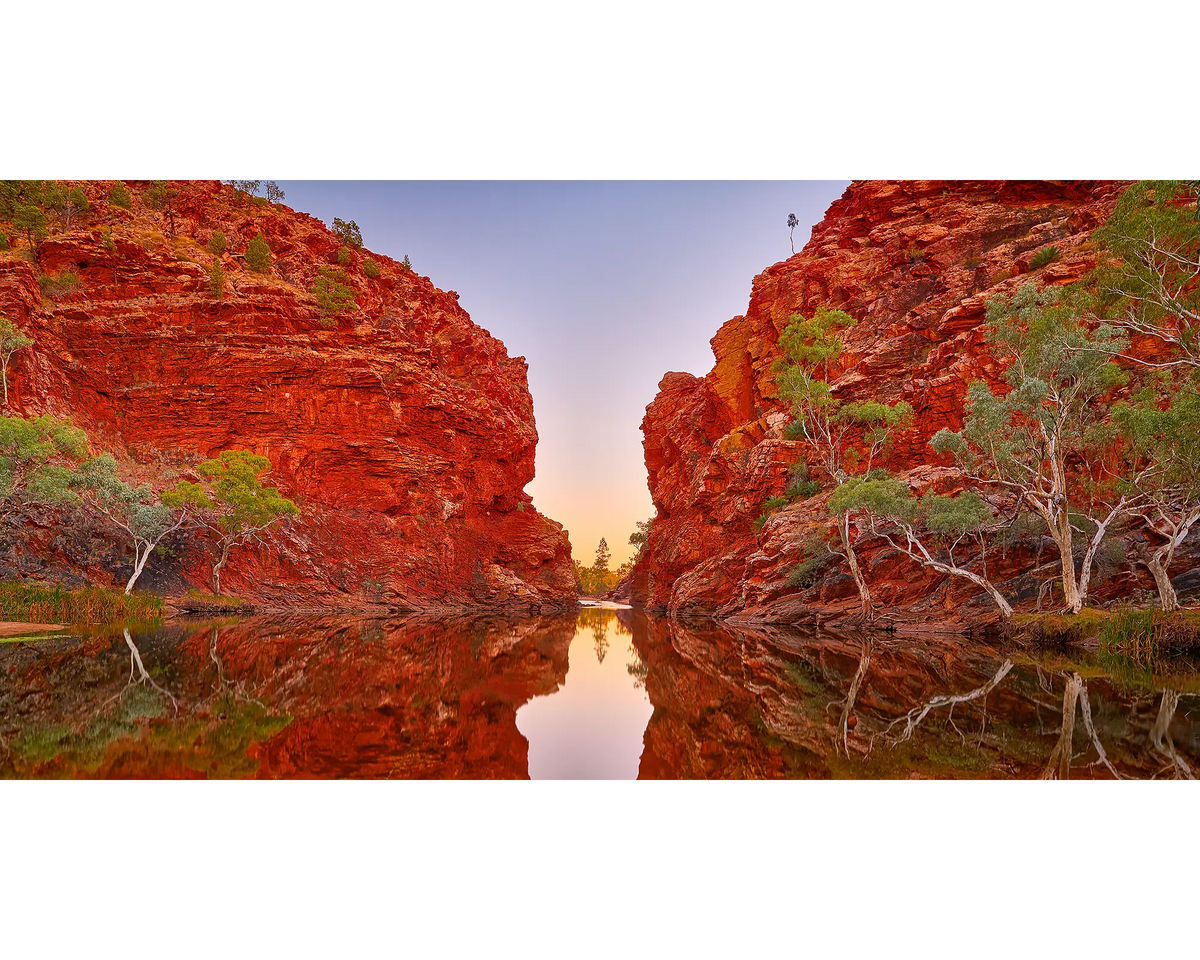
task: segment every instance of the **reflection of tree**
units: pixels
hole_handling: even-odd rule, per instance
[[[1163,689],[1161,693],[1159,712],[1151,732],[1151,741],[1156,751],[1162,754],[1171,761],[1169,766],[1177,779],[1195,779],[1190,767],[1178,754],[1169,730],[1177,708],[1180,697],[1179,691]]]
[[[605,626],[601,623],[597,623],[592,626],[592,631],[594,647],[598,663],[603,663],[608,649],[608,640]]]
[[[1098,760],[1093,763],[1101,763],[1118,779],[1123,779],[1110,762],[1094,725],[1086,684],[1079,673],[1075,672],[1070,677],[1066,677],[1066,687],[1064,691],[1060,735],[1041,775],[1041,779],[1069,779],[1070,768],[1073,752],[1074,721],[1077,703],[1086,729],[1097,752]]]
[[[873,650],[873,641],[869,636],[863,639],[861,652],[858,667],[842,706],[839,722],[842,743],[842,747],[849,757],[848,737],[849,723],[861,684],[868,670]],[[837,740],[835,736],[835,750]],[[838,705],[835,703],[830,706]]]
[[[630,650],[633,660],[626,665],[628,674],[634,678],[634,687],[644,689],[649,670],[649,666],[642,658],[637,650],[631,645]]]
[[[131,653],[131,663],[130,676],[127,686],[137,683],[148,683],[155,689],[170,699],[177,714],[179,709],[178,702],[174,696],[154,681],[144,666],[140,653],[133,640],[130,631],[126,627],[123,631],[124,640]],[[139,676],[135,681],[135,668]]]
[[[247,694],[245,690],[245,680],[239,680],[236,684],[232,684],[225,678],[223,663],[218,652],[218,642],[220,634],[220,627],[215,625],[211,628],[211,637],[209,651],[210,658],[217,667],[217,687],[211,697],[219,698],[226,697],[231,694],[234,700],[242,700],[254,703],[266,710],[265,705],[259,700]]]
[[[950,705],[950,716],[952,716],[954,705],[984,697],[1001,682],[1012,669],[1015,663],[1007,658],[1000,666],[995,675],[984,684],[973,690],[963,694],[938,696],[911,710],[904,716],[897,719],[889,725],[888,730],[903,722],[905,727],[901,734],[893,739],[893,743],[897,744],[909,739],[917,727],[930,711],[939,707]]]

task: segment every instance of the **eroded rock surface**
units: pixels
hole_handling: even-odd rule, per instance
[[[349,263],[339,263],[340,240],[318,220],[282,206],[255,202],[216,182],[177,182],[174,227],[138,198],[148,184],[132,182],[133,209],[108,204],[109,183],[86,185],[91,211],[40,244],[38,265],[25,258],[18,242],[0,257],[0,311],[37,340],[33,348],[18,353],[9,374],[14,410],[70,417],[101,447],[136,462],[146,476],[161,475],[229,448],[247,448],[272,459],[272,481],[303,507],[303,516],[266,549],[238,549],[222,577],[224,591],[271,604],[312,606],[381,603],[414,607],[510,604],[536,606],[572,602],[575,593],[566,531],[534,509],[524,488],[533,477],[537,435],[523,358],[508,357],[504,345],[472,322],[456,297],[385,256],[349,249]],[[11,573],[59,579],[85,573],[118,583],[128,562],[87,529],[73,543],[33,517],[25,550],[0,557]],[[147,585],[207,585],[211,555],[192,548],[171,564],[151,563]],[[353,309],[325,319],[311,290],[320,268],[344,269],[358,301]],[[208,242],[216,231],[225,233],[226,294],[219,300],[210,289]],[[266,275],[249,271],[243,262],[246,245],[261,230],[271,247],[274,263]],[[79,288],[56,298],[41,293],[39,270],[53,276],[67,269],[79,274]],[[368,258],[380,267],[375,279],[363,271]]]
[[[844,334],[846,353],[834,386],[839,398],[909,402],[915,411],[914,428],[900,436],[884,465],[905,475],[914,488],[951,492],[961,485],[957,471],[927,445],[939,428],[960,429],[967,385],[976,379],[997,385],[1004,368],[991,356],[983,330],[987,298],[1027,283],[1067,284],[1087,273],[1096,261],[1090,234],[1109,215],[1124,184],[1108,181],[1034,182],[998,181],[855,182],[829,210],[803,251],[756,276],[747,313],[728,321],[711,340],[716,363],[705,377],[668,372],[643,421],[645,459],[657,514],[647,550],[620,594],[655,609],[740,616],[750,620],[788,620],[844,613],[858,605],[855,585],[843,567],[834,565],[806,590],[787,585],[788,574],[805,556],[805,539],[833,536],[823,494],[774,513],[759,532],[753,528],[766,499],[784,492],[788,470],[803,457],[802,444],[783,438],[791,414],[777,396],[772,366],[780,357],[779,336],[794,313],[810,316],[821,306],[845,310],[860,322]],[[990,617],[990,602],[970,584],[922,569],[879,542],[865,542],[860,553],[873,593],[884,613],[958,622]],[[1052,244],[1059,249],[1059,259],[1035,271],[1030,262],[1039,250]],[[1017,576],[1029,557],[1000,558],[1000,577]],[[1100,585],[1099,590],[1153,588],[1148,576],[1131,573],[1122,587]],[[1019,591],[1038,590],[1034,582],[1012,584]]]

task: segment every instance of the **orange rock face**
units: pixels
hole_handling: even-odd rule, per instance
[[[907,181],[855,183],[832,205],[802,252],[755,277],[748,313],[727,322],[711,340],[716,362],[708,376],[667,373],[643,420],[645,460],[657,515],[646,552],[624,588],[634,601],[676,612],[740,613],[752,619],[793,619],[803,612],[848,610],[857,602],[855,588],[844,569],[835,568],[802,597],[784,581],[803,554],[804,537],[832,530],[820,496],[775,513],[759,533],[752,528],[765,499],[784,492],[788,469],[802,458],[801,444],[782,437],[791,416],[776,394],[772,365],[780,356],[778,340],[793,313],[809,316],[820,306],[845,310],[860,322],[845,333],[845,366],[833,383],[839,397],[911,403],[915,427],[898,439],[886,465],[897,471],[912,471],[910,483],[951,491],[958,482],[949,460],[940,460],[927,443],[940,428],[961,428],[966,387],[977,379],[996,385],[1003,369],[989,353],[983,328],[987,298],[1033,280],[1046,284],[1071,283],[1095,266],[1090,233],[1108,217],[1123,185],[1116,182]],[[929,605],[926,618],[956,615],[977,593],[971,584],[946,580],[868,542],[862,549],[873,594],[886,609]],[[1060,258],[1035,272],[1030,265],[1035,252],[1051,244],[1060,250]]]
[[[132,183],[133,210],[108,205],[109,184],[87,184],[90,212],[39,245],[39,268],[51,275],[71,268],[81,280],[77,290],[55,299],[40,292],[37,267],[14,248],[0,256],[0,314],[14,319],[37,343],[14,358],[9,384],[16,411],[70,417],[101,446],[158,477],[229,448],[245,448],[269,457],[275,468],[270,480],[301,505],[304,515],[266,549],[238,549],[223,576],[223,589],[251,600],[294,605],[385,603],[417,607],[507,604],[537,606],[574,601],[569,542],[563,528],[535,511],[523,488],[533,477],[537,436],[523,358],[510,358],[502,343],[474,324],[456,298],[386,257],[352,249],[344,268],[357,300],[354,308],[324,319],[311,289],[321,267],[338,267],[340,240],[313,217],[249,199],[216,182],[177,182],[173,239],[166,218],[138,199],[147,184]],[[183,553],[174,572],[192,584],[207,586],[212,558],[202,544]],[[210,286],[208,241],[217,230],[225,234],[226,295],[217,299]],[[242,262],[247,244],[261,230],[272,249],[272,267],[265,275],[249,271]],[[59,547],[55,569],[86,567],[93,560]],[[381,268],[373,279],[362,268],[368,258]]]

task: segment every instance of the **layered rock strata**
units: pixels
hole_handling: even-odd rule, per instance
[[[784,492],[788,470],[805,456],[802,445],[783,436],[791,414],[777,395],[772,365],[780,358],[779,336],[793,314],[809,316],[820,306],[844,310],[860,322],[843,334],[847,350],[833,388],[843,400],[908,401],[915,411],[914,428],[899,437],[885,465],[905,475],[915,490],[954,491],[962,482],[948,459],[939,458],[927,443],[940,428],[961,428],[967,384],[977,380],[997,386],[1004,371],[985,342],[986,300],[1027,283],[1066,284],[1084,276],[1096,263],[1090,235],[1110,214],[1123,185],[1117,182],[875,181],[854,183],[830,208],[802,252],[755,277],[747,313],[726,323],[711,341],[716,363],[705,377],[668,372],[642,423],[649,486],[657,513],[648,547],[621,592],[636,602],[674,613],[713,613],[753,620],[790,620],[842,614],[858,605],[855,585],[842,566],[833,565],[807,589],[787,585],[788,573],[806,556],[804,543],[833,534],[825,504],[829,491],[774,513],[759,531],[754,526],[766,499]],[[871,588],[885,616],[968,623],[990,614],[990,602],[970,584],[922,569],[879,542],[866,541],[861,552]],[[1019,595],[1037,593],[1041,583],[1017,576],[1029,557],[1010,556],[1010,569],[997,571]],[[1147,574],[1130,569],[1122,580],[1099,584],[1100,593],[1154,588]],[[1200,586],[1188,570],[1197,560],[1194,543],[1180,555],[1181,588]],[[1047,246],[1058,247],[1058,259],[1035,270],[1033,256]]]
[[[9,374],[13,410],[67,417],[88,431],[96,448],[112,450],[142,477],[165,478],[225,449],[248,449],[271,458],[273,483],[302,506],[302,517],[263,546],[239,549],[222,576],[223,590],[263,603],[294,606],[385,604],[417,608],[509,604],[536,606],[574,602],[567,532],[535,510],[524,488],[533,477],[537,438],[524,361],[473,322],[450,293],[387,257],[345,246],[322,222],[283,206],[257,201],[215,181],[170,183],[177,192],[171,219],[142,202],[148,184],[131,182],[132,209],[108,203],[110,183],[84,183],[90,211],[40,243],[35,264],[16,240],[0,258],[0,311],[36,340],[34,346],[17,354]],[[128,558],[65,538],[52,526],[33,520],[20,548],[0,558],[10,573],[62,578],[84,573],[117,583],[128,569]],[[206,586],[212,557],[202,542],[165,565],[155,560],[148,584]],[[312,291],[322,268],[343,271],[356,303],[342,313],[325,312]],[[272,264],[266,273],[251,272],[244,263],[247,244],[261,231],[271,248]],[[38,280],[66,272],[78,274],[78,286],[55,296],[43,292]],[[214,259],[222,262],[227,288],[218,298],[208,274]],[[213,255],[208,245],[217,231],[226,235],[226,252]]]

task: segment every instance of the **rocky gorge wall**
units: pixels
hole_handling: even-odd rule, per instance
[[[348,263],[338,264],[342,240],[314,217],[243,195],[216,181],[175,181],[174,227],[141,197],[149,184],[130,181],[131,209],[108,203],[110,183],[83,183],[90,210],[40,243],[38,263],[31,262],[11,227],[12,247],[0,255],[0,311],[36,341],[14,357],[9,374],[13,411],[69,418],[88,431],[95,448],[110,450],[145,477],[168,477],[222,450],[242,447],[271,458],[271,482],[300,504],[303,516],[273,536],[270,548],[239,547],[222,576],[223,591],[268,604],[296,606],[386,604],[420,608],[500,604],[553,605],[575,601],[568,537],[561,525],[538,514],[524,488],[533,477],[537,435],[523,357],[509,357],[502,343],[474,324],[451,293],[384,256],[350,248]],[[10,575],[122,583],[130,564],[81,520],[69,537],[42,515],[27,516],[19,547],[0,548],[0,564]],[[147,585],[164,589],[208,585],[212,553],[200,542],[170,558],[156,557],[147,569]],[[357,304],[325,320],[311,289],[321,267],[340,268],[347,273]],[[208,241],[217,230],[225,234],[226,295],[217,299],[210,287]],[[271,270],[260,274],[245,268],[245,247],[261,230],[273,252]],[[75,271],[80,285],[57,298],[42,292],[38,276]],[[380,268],[374,278],[363,271],[368,258]]]
[[[1022,283],[1065,284],[1084,276],[1096,264],[1091,232],[1109,216],[1124,184],[1110,181],[858,181],[833,204],[802,251],[755,277],[747,313],[728,321],[711,340],[716,365],[704,378],[678,372],[665,375],[642,423],[649,486],[657,513],[645,552],[619,592],[640,604],[674,613],[711,613],[751,620],[790,620],[841,615],[857,606],[856,587],[843,566],[834,564],[807,589],[787,585],[788,573],[806,556],[804,544],[814,536],[834,537],[825,504],[830,491],[775,512],[759,531],[753,526],[766,499],[784,492],[788,470],[803,457],[803,444],[783,438],[791,415],[776,394],[772,364],[780,358],[779,336],[794,313],[810,316],[820,306],[844,310],[860,322],[842,334],[847,346],[843,371],[833,382],[838,398],[912,404],[914,427],[899,437],[884,465],[904,475],[913,488],[951,492],[961,485],[957,471],[927,445],[934,432],[962,427],[966,386],[975,380],[998,384],[1004,369],[990,354],[983,330],[987,298],[1016,290]],[[990,602],[970,584],[925,570],[880,542],[864,541],[860,554],[871,589],[885,616],[923,620],[962,621],[989,615]],[[1101,595],[1153,587],[1148,575],[1131,568],[1098,588]],[[1194,539],[1180,557],[1184,589],[1200,587]],[[1058,247],[1060,258],[1038,270],[1030,261],[1048,244]],[[1020,596],[1037,593],[1041,582],[1028,578],[1008,584]],[[1019,571],[999,569],[1002,579]]]

